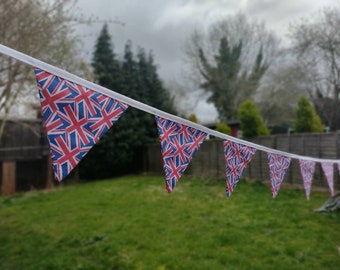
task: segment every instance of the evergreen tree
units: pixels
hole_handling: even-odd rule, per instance
[[[97,83],[109,89],[115,90],[120,89],[122,82],[121,68],[119,62],[116,60],[110,35],[108,31],[108,26],[105,24],[102,29],[95,45],[92,64]],[[80,163],[80,175],[82,179],[102,178],[109,177],[115,174],[115,168],[113,165],[113,160],[118,157],[116,153],[118,148],[113,139],[114,127],[112,127],[87,154]]]
[[[119,62],[115,59],[115,55],[113,51],[113,46],[111,40],[111,36],[109,35],[108,28],[107,24],[105,24],[102,29],[99,36],[95,46],[95,49],[93,57],[92,67],[93,67],[97,82],[99,84],[110,89],[114,90],[120,87],[121,82],[120,81],[120,69]]]
[[[130,107],[99,142],[93,148],[84,159],[85,169],[81,171],[82,178],[99,178],[116,176],[126,173],[136,173],[143,169],[144,146],[148,143],[155,141],[158,137],[157,127],[155,121],[154,116],[134,108]],[[147,57],[143,49],[139,50],[137,57],[135,57],[132,48],[132,44],[129,40],[125,46],[123,60],[120,64],[115,58],[106,25],[105,25],[97,42],[93,66],[99,82],[106,87],[136,100],[168,112],[173,113],[172,105],[169,93],[164,87],[158,76],[156,67],[153,62],[153,58],[151,54]],[[107,57],[101,57],[106,54],[98,53],[98,47],[106,49]],[[99,43],[107,44],[99,46]]]
[[[244,138],[251,138],[256,137],[260,135],[269,135],[269,131],[268,129],[264,124],[261,116],[254,101],[253,101],[249,99],[241,103],[238,110],[238,117],[241,123],[241,128],[243,135]]]
[[[320,118],[317,114],[314,108],[309,102],[307,98],[303,96],[302,95],[298,101],[296,112],[296,119],[294,123],[294,127],[296,132],[322,132],[323,130],[323,126],[321,122]]]
[[[199,49],[200,71],[205,81],[200,85],[203,89],[210,93],[210,97],[208,98],[208,102],[212,102],[215,106],[218,112],[221,121],[225,121],[235,119],[237,118],[237,109],[241,102],[253,95],[257,88],[260,80],[267,69],[267,65],[264,63],[262,49],[260,49],[255,60],[254,66],[251,72],[241,71],[241,59],[243,45],[241,40],[237,45],[231,46],[226,38],[222,38],[220,41],[219,50],[218,54],[214,56],[215,65],[211,65],[205,55],[202,49]]]

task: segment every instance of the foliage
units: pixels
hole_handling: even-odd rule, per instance
[[[132,44],[130,41],[126,43],[123,61],[118,62],[114,53],[110,33],[109,35],[107,25],[104,25],[96,43],[93,61],[94,72],[99,84],[131,98],[170,113],[174,112],[171,98],[169,93],[164,87],[157,73],[157,69],[154,63],[153,56],[150,52],[148,56],[143,49],[139,49],[136,57],[132,51]],[[110,177],[127,173],[135,173],[143,170],[143,161],[144,145],[155,141],[158,137],[157,129],[154,117],[150,114],[138,110],[134,108],[129,108],[107,133],[91,150],[80,164],[80,175],[84,178],[89,179]]]
[[[201,87],[211,94],[207,101],[214,104],[219,114],[219,118],[224,121],[234,119],[237,117],[237,108],[242,101],[248,97],[254,94],[258,86],[260,80],[267,68],[267,66],[263,61],[262,48],[258,53],[251,73],[249,75],[245,72],[241,73],[241,64],[240,59],[242,52],[242,40],[236,45],[230,46],[228,41],[224,36],[220,42],[218,54],[215,57],[215,64],[214,66],[209,63],[202,49],[199,50],[200,63],[201,67],[201,73],[205,81],[201,85]]]
[[[282,187],[277,198],[273,201],[269,186],[260,182],[247,183],[242,179],[230,198],[225,198],[225,181],[215,182],[207,182],[183,177],[171,195],[164,194],[164,180],[158,176],[147,176],[133,177],[129,176],[109,181],[95,182],[71,186],[61,186],[52,191],[31,192],[8,197],[0,197],[0,269],[191,269],[339,269],[339,258],[338,249],[340,236],[339,227],[340,213],[324,214],[313,213],[313,209],[318,208],[329,198],[328,194],[314,191],[310,201],[306,201],[303,190],[287,190]]]
[[[315,111],[313,107],[309,102],[307,98],[303,96],[302,95],[299,99],[297,106],[296,113],[296,119],[294,123],[294,128],[296,132],[322,132],[323,130],[323,126],[321,122],[320,118]]]
[[[113,47],[107,24],[104,25],[100,33],[97,41],[95,45],[95,50],[93,55],[93,59],[92,66],[95,72],[96,82],[100,85],[106,87],[112,87],[113,90],[120,86],[121,82],[121,78],[120,65],[113,51]]]
[[[198,120],[196,115],[195,114],[191,114],[188,118],[188,120],[189,120],[195,123],[198,123]]]
[[[231,135],[231,130],[230,126],[229,126],[224,123],[217,123],[216,126],[216,131],[229,135]]]
[[[239,106],[238,113],[238,117],[241,123],[241,127],[242,133],[244,138],[252,138],[261,135],[269,135],[269,130],[264,124],[261,116],[254,101],[253,101],[249,99],[242,102],[243,103]]]
[[[62,0],[50,1],[46,0],[38,1],[10,0],[2,0],[0,3],[0,43],[61,68],[66,69],[79,75],[85,77],[90,74],[86,64],[82,62],[79,56],[79,45],[76,38],[72,33],[71,23],[74,19],[72,12],[72,8],[73,0]],[[32,70],[32,67],[10,57],[0,55],[0,112],[3,120],[0,125],[0,135],[2,134],[5,122],[12,110],[16,108],[18,103],[27,104],[36,102],[37,92]]]
[[[204,90],[204,94],[196,95],[200,98],[203,98],[214,104],[219,114],[219,120],[224,122],[236,119],[238,106],[246,98],[251,98],[255,93],[262,77],[273,60],[274,56],[277,54],[278,40],[274,34],[266,29],[265,24],[259,22],[255,20],[251,20],[245,14],[239,13],[228,17],[211,25],[207,30],[195,30],[186,44],[185,51],[187,72],[185,74],[188,80],[194,84],[194,88],[200,88],[198,92]]]
[[[291,27],[291,39],[293,47],[293,51],[300,65],[305,71],[308,76],[304,83],[310,88],[309,95],[312,99],[316,110],[325,124],[331,127],[332,131],[340,128],[340,72],[340,30],[338,26],[340,22],[340,7],[324,8],[319,13],[308,18],[304,18],[301,22],[296,24]]]

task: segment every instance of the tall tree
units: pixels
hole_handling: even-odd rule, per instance
[[[219,51],[217,55],[215,55],[215,65],[211,65],[206,58],[202,49],[199,50],[201,73],[205,81],[201,85],[201,87],[211,94],[207,101],[213,103],[218,111],[220,120],[225,121],[235,119],[237,118],[237,109],[241,103],[241,102],[250,97],[254,94],[258,86],[260,80],[267,68],[267,64],[263,62],[262,48],[257,54],[253,68],[250,73],[245,71],[241,72],[241,65],[240,58],[242,54],[242,40],[236,45],[230,46],[228,41],[224,36],[220,42]]]
[[[141,84],[145,90],[143,91],[143,95],[140,97],[143,102],[152,106],[160,109],[170,113],[175,113],[173,102],[172,98],[169,92],[165,87],[157,72],[157,67],[154,61],[154,57],[151,51],[146,55],[144,48],[139,48],[137,56],[138,65],[140,80]]]
[[[76,38],[72,32],[71,23],[75,21],[72,11],[74,0],[62,0],[50,1],[46,0],[36,1],[14,0],[2,0],[0,3],[0,43],[49,63],[68,70],[81,76],[85,77],[84,69],[87,66],[81,60],[79,56],[78,43]],[[36,101],[36,87],[33,75],[32,67],[15,60],[12,58],[0,55],[0,114],[2,119],[0,125],[0,135],[2,134],[6,120],[12,109],[18,106],[19,101],[24,102],[33,102],[28,97],[33,96]]]
[[[121,81],[121,74],[120,65],[115,55],[113,46],[110,35],[108,31],[108,25],[105,23],[100,33],[96,43],[94,52],[93,56],[92,65],[95,73],[95,77],[98,83],[103,86],[111,89],[115,89],[120,87]]]
[[[163,86],[162,81],[158,78],[157,69],[153,62],[152,54],[146,55],[144,49],[140,49],[136,57],[132,50],[132,44],[130,40],[126,43],[122,62],[116,61],[110,34],[106,26],[104,26],[97,41],[94,54],[94,61],[93,65],[99,82],[107,83],[106,87],[136,100],[168,112],[173,112],[169,93]],[[158,136],[154,116],[134,108],[130,107],[107,133],[82,161],[81,177],[96,178],[110,177],[126,173],[140,172],[143,168],[144,148],[145,144],[156,140]],[[97,57],[106,55],[108,57]],[[104,77],[106,80],[99,80]],[[98,51],[100,47],[101,52]]]
[[[312,100],[317,111],[325,124],[329,125],[334,130],[340,129],[340,28],[338,27],[340,23],[340,8],[333,8],[326,8],[322,10],[315,16],[310,19],[304,18],[301,22],[291,26],[290,35],[293,46],[293,52],[295,52],[298,61],[309,77],[305,82],[309,87],[309,96]]]
[[[185,46],[185,75],[187,79],[186,84],[189,81],[193,83],[192,89],[204,88],[208,84],[210,90],[203,91],[199,98],[208,96],[208,101],[214,104],[218,112],[221,121],[228,119],[235,118],[237,114],[237,108],[246,96],[251,97],[254,93],[263,75],[278,52],[278,40],[272,32],[267,30],[265,24],[254,20],[250,20],[245,14],[239,13],[222,20],[215,23],[207,30],[196,30],[190,37]],[[223,74],[223,68],[229,68],[228,79],[224,77],[228,74]],[[211,88],[215,88],[216,92],[211,92]],[[234,91],[227,93],[227,89]],[[231,60],[233,64],[227,62]]]
[[[323,130],[323,126],[321,122],[320,118],[316,112],[315,111],[313,107],[309,102],[307,98],[303,96],[302,95],[299,99],[296,110],[296,118],[294,123],[294,127],[296,132],[322,132]]]

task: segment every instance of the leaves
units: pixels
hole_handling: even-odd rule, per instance
[[[248,138],[252,138],[261,135],[269,135],[269,131],[268,129],[264,124],[254,101],[248,99],[241,103],[241,104],[238,110],[238,117],[241,123],[241,128],[243,135],[243,137]]]
[[[1,0],[0,5],[0,43],[31,56],[72,72],[83,75],[87,71],[86,66],[79,58],[78,44],[75,36],[72,35],[71,22],[75,19],[69,9],[74,0],[41,1],[7,0]],[[0,114],[2,114],[4,120],[0,122],[0,137],[5,124],[5,120],[12,111],[17,108],[20,100],[23,104],[31,102],[30,97],[36,97],[37,93],[32,67],[8,57],[0,55]],[[37,103],[38,99],[32,98]]]
[[[260,80],[268,67],[263,58],[262,47],[256,57],[253,69],[249,74],[245,71],[241,72],[241,58],[243,46],[242,39],[235,45],[230,45],[226,37],[223,37],[220,41],[218,53],[214,57],[215,62],[214,65],[210,64],[207,60],[202,49],[200,49],[199,53],[201,68],[201,75],[203,76],[204,80],[201,86],[203,89],[210,93],[208,100],[214,104],[219,114],[219,118],[223,121],[231,120],[237,118],[237,109],[240,103],[250,96],[254,94],[258,86]]]
[[[163,84],[158,75],[152,53],[146,54],[144,49],[140,48],[136,57],[132,50],[132,42],[128,41],[125,46],[124,55],[122,61],[118,61],[114,52],[111,37],[108,31],[107,25],[104,25],[98,39],[95,47],[93,65],[98,83],[119,93],[154,107],[171,113],[174,112],[169,92],[164,88]],[[129,108],[115,125],[89,153],[81,164],[81,176],[88,179],[110,177],[126,173],[134,173],[143,169],[143,155],[144,145],[155,140],[158,136],[156,124],[153,115],[138,110],[134,108]]]
[[[296,118],[294,123],[294,127],[296,132],[322,132],[323,130],[323,126],[321,122],[320,118],[315,111],[313,107],[309,102],[307,98],[303,96],[301,96],[298,102],[296,112]]]

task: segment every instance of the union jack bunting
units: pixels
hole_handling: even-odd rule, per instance
[[[315,169],[315,163],[314,161],[300,160],[299,161],[302,178],[307,200],[309,200],[310,196],[311,186]]]
[[[249,163],[256,151],[256,149],[251,147],[236,143],[228,140],[224,140],[224,152],[226,168],[226,193],[229,198],[236,186],[248,163]]]
[[[290,164],[291,158],[285,156],[272,153],[267,153],[269,169],[271,184],[272,193],[272,197],[275,198],[276,197],[283,179],[286,172]]]
[[[328,184],[328,185],[330,189],[331,196],[334,196],[334,181],[333,163],[329,162],[321,162],[321,165],[327,180]]]
[[[129,106],[111,98],[82,86],[69,81],[37,68],[34,69],[37,82],[44,120],[50,147],[53,168],[56,179],[60,181],[67,176],[92,147],[119,118]]]
[[[185,170],[207,135],[206,133],[184,125],[156,116],[155,116],[161,144],[161,149],[166,181],[166,190],[170,193],[174,188],[177,182]]]

